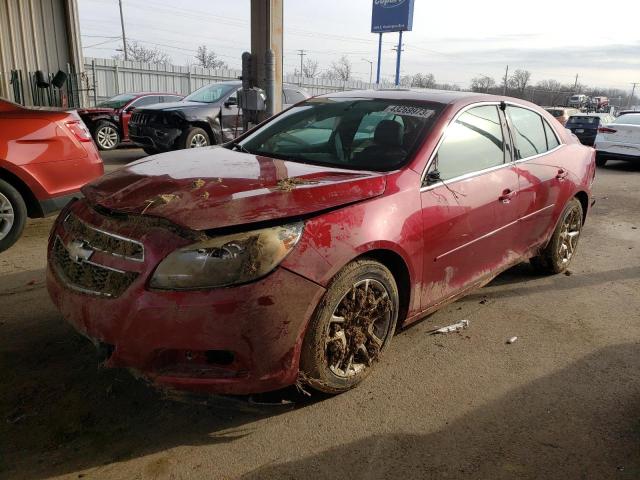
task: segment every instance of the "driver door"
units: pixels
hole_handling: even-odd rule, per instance
[[[421,191],[424,251],[423,261],[422,308],[426,309],[450,298],[488,277],[520,256],[513,248],[517,231],[518,211],[516,200],[518,193],[518,174],[511,161],[505,120],[497,105],[483,105],[467,109],[448,127],[431,163]]]
[[[221,120],[223,141],[225,142],[233,140],[243,132],[243,121],[242,110],[238,107],[237,96],[238,89],[228,96],[221,108]]]

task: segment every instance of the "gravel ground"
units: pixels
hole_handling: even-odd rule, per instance
[[[640,479],[640,181],[640,166],[614,162],[598,172],[595,196],[597,203],[587,223],[570,276],[539,277],[525,263],[506,272],[487,286],[395,336],[389,351],[372,376],[356,390],[336,397],[306,398],[290,390],[272,397],[296,401],[294,406],[254,406],[244,399],[236,404],[215,399],[206,404],[187,404],[164,399],[126,372],[97,369],[93,347],[66,325],[53,307],[44,288],[45,246],[52,219],[30,221],[23,240],[0,258],[0,478],[74,478],[140,479],[187,478],[305,479],[318,478],[629,479]],[[461,334],[428,336],[428,330],[468,318],[471,326]],[[139,151],[127,150],[108,155],[109,170],[135,158]],[[516,343],[507,346],[506,338],[518,336]]]

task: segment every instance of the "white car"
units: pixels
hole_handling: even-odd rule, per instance
[[[605,165],[608,160],[617,160],[640,161],[640,112],[638,113],[630,113],[621,115],[612,122],[599,127],[594,146],[597,152],[596,164],[601,167]]]

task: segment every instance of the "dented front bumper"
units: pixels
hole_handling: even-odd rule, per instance
[[[274,390],[294,383],[297,377],[299,356],[306,325],[324,291],[322,287],[282,267],[259,281],[234,287],[195,291],[158,291],[148,288],[148,281],[159,261],[176,248],[190,241],[162,226],[138,225],[98,214],[82,202],[78,202],[57,221],[50,237],[47,285],[51,298],[66,320],[82,333],[100,345],[106,354],[105,366],[132,368],[160,386],[191,391],[227,394],[245,394]],[[85,249],[94,250],[85,266],[67,265],[60,267],[60,253],[55,250],[56,241],[68,247],[79,236],[89,234],[78,224],[97,230],[99,234],[116,235],[119,242],[131,241],[144,247],[143,254],[114,240],[110,243],[95,235]],[[118,290],[120,283],[94,272],[95,267],[129,274],[126,288]],[[73,255],[82,255],[84,250],[70,247]],[[102,250],[106,243],[118,255]]]

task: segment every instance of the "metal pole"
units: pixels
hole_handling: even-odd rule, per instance
[[[382,47],[382,33],[379,33],[378,57],[377,66],[377,71],[376,84],[380,84],[381,65]]]
[[[503,94],[505,97],[507,93],[507,88],[508,76],[509,66],[507,65],[504,79]]]
[[[399,39],[397,51],[396,73],[395,80],[395,85],[399,87],[400,81],[400,69],[401,61],[402,41],[402,37],[403,33],[402,29],[399,33]]]
[[[266,111],[267,117],[273,116],[275,112],[275,90],[276,92],[275,83],[275,52],[271,49],[267,49],[265,57],[265,92],[267,97],[266,102]]]
[[[636,86],[639,83],[635,82],[631,84],[633,85],[633,86],[631,94],[627,103],[627,107],[628,109],[631,105],[631,101],[632,103],[635,92]]]
[[[97,104],[97,84],[96,71],[96,67],[95,60],[92,60],[91,67],[92,65],[92,72],[93,82],[92,80],[93,86],[93,96],[94,106],[98,105]]]
[[[128,59],[127,46],[124,21],[123,15],[122,0],[119,0],[119,6],[121,23],[122,35],[123,46],[124,54],[124,60],[127,61]]]

